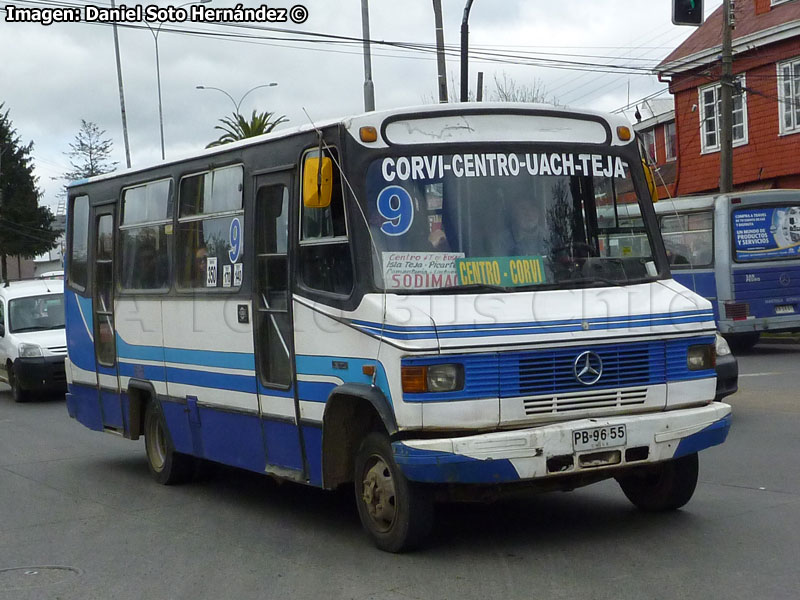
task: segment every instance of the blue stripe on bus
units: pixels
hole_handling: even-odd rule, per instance
[[[253,371],[255,367],[254,353],[225,352],[212,350],[183,349],[157,346],[135,345],[127,342],[117,333],[117,345],[119,358],[165,362],[221,368],[227,368]]]
[[[711,311],[706,309],[681,311],[636,315],[628,315],[613,317],[596,317],[585,319],[567,319],[547,321],[529,321],[505,323],[470,324],[430,326],[409,326],[385,324],[360,320],[352,320],[352,324],[364,327],[382,329],[402,333],[457,331],[461,330],[506,329],[526,327],[581,325],[585,322],[589,324],[618,323],[624,323],[650,319],[666,319],[708,316]]]
[[[582,324],[579,320],[576,324],[555,325],[537,324],[507,324],[500,328],[495,324],[473,325],[468,328],[443,328],[436,332],[421,332],[416,328],[410,327],[403,333],[391,331],[387,328],[383,329],[383,335],[387,338],[405,340],[447,338],[487,337],[549,333],[567,333],[585,331]],[[713,311],[705,311],[696,315],[681,316],[676,314],[665,318],[657,318],[647,315],[617,322],[594,322],[590,320],[588,330],[611,329],[649,327],[711,322],[714,318]],[[382,330],[380,324],[360,325],[359,329],[379,336]]]
[[[368,385],[372,385],[372,377],[361,372],[364,366],[376,366],[376,361],[372,359],[330,356],[296,355],[297,375],[312,375],[336,377],[347,383],[358,383]],[[391,396],[385,369],[382,363],[377,360],[377,369],[376,385],[383,393],[391,404]],[[301,381],[298,383],[310,383]]]

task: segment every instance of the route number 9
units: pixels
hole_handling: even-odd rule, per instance
[[[394,185],[384,188],[377,196],[377,208],[379,213],[385,220],[381,226],[381,231],[385,234],[391,236],[399,236],[407,233],[413,223],[414,215],[414,206],[410,194],[402,187]]]
[[[229,252],[229,259],[231,263],[236,263],[240,257],[242,241],[242,232],[240,218],[233,218],[231,222],[229,234],[229,243],[230,247]]]

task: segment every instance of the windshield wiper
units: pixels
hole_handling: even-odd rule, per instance
[[[493,292],[506,293],[510,291],[516,291],[514,288],[510,288],[488,284],[469,284],[465,285],[448,287],[413,290],[403,290],[405,293],[414,295],[437,294],[460,293],[471,291],[482,292]],[[389,293],[391,290],[387,290]]]
[[[583,277],[563,280],[563,284],[602,283],[610,286],[621,287],[631,282],[627,280],[623,282],[617,281],[602,277],[596,276],[589,276],[587,277]]]

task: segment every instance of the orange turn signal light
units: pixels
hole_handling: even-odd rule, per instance
[[[427,367],[423,366],[403,366],[401,369],[401,376],[402,388],[404,393],[423,393],[427,391]]]
[[[376,142],[378,138],[378,133],[376,128],[372,126],[364,126],[359,129],[359,134],[362,142],[369,143]]]
[[[374,376],[376,369],[375,370],[375,365],[363,365],[362,368],[362,373],[365,375],[370,377]]]
[[[620,140],[624,141],[628,141],[632,139],[632,134],[630,128],[626,126],[618,126],[616,130],[618,136]]]

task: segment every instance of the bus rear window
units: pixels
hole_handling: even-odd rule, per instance
[[[733,238],[736,261],[742,262],[799,258],[800,254],[800,206],[761,206],[736,210],[733,214]]]

